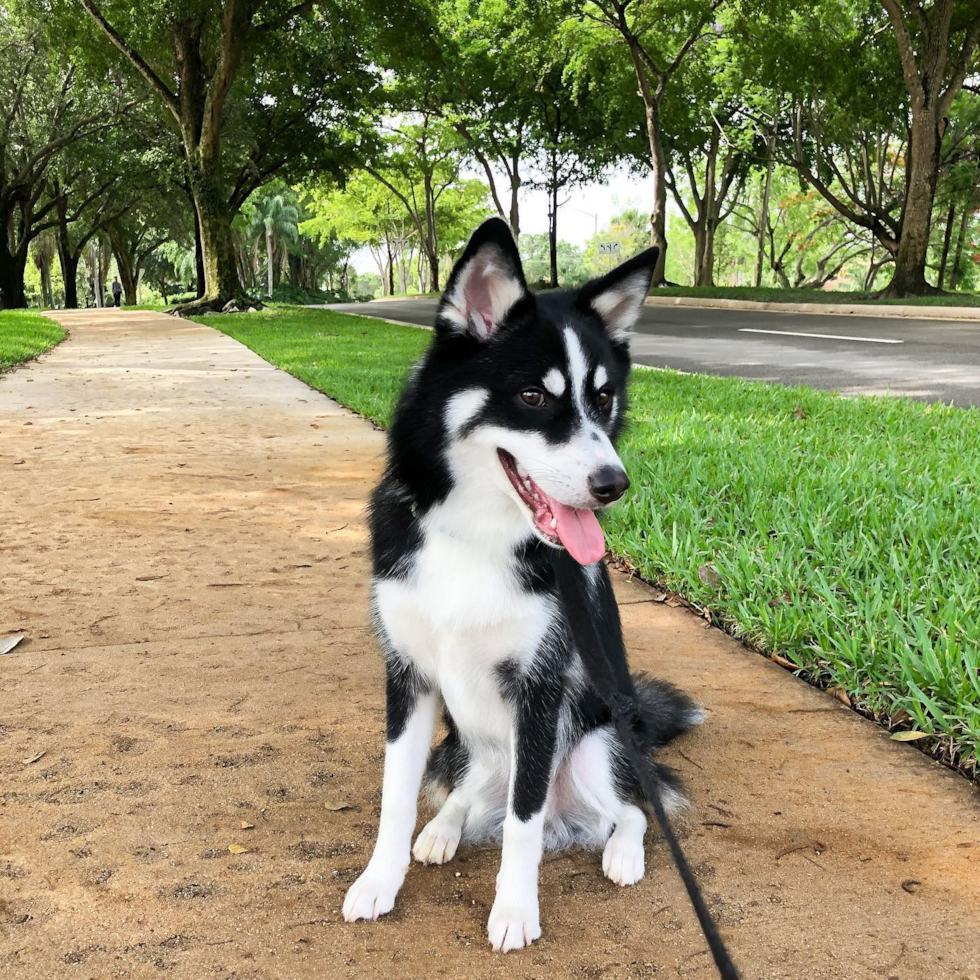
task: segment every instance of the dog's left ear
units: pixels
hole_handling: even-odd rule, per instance
[[[438,331],[462,334],[468,333],[484,341],[493,334],[507,314],[522,300],[531,298],[525,279],[517,246],[507,224],[497,217],[484,222],[474,233],[451,273],[438,310],[436,326]]]
[[[581,308],[594,312],[602,319],[612,339],[621,343],[628,343],[631,330],[639,316],[644,301],[648,293],[659,254],[659,248],[651,247],[627,261],[603,276],[588,282],[579,289],[578,302]]]

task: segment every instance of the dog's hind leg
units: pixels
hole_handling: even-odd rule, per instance
[[[640,808],[631,804],[626,804],[622,808],[614,830],[604,848],[602,862],[603,873],[613,882],[622,886],[629,886],[635,884],[643,878],[645,869],[644,836],[647,825],[646,816]]]
[[[470,805],[466,791],[462,786],[451,791],[438,813],[425,827],[418,836],[413,847],[413,857],[422,864],[446,864],[455,856],[461,837],[463,827]]]

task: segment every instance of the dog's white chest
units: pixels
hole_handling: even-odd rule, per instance
[[[533,656],[556,614],[551,600],[524,589],[513,565],[501,559],[501,553],[486,553],[448,535],[432,534],[417,555],[412,573],[404,579],[375,582],[376,609],[397,654],[410,658],[425,677],[438,687],[454,720],[464,733],[476,737],[509,738],[512,714],[500,695],[499,666],[508,660],[521,664]]]

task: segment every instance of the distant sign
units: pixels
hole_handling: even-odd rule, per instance
[[[598,246],[599,255],[610,255],[620,253],[620,242],[600,242]]]

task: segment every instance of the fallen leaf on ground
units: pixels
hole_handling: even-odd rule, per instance
[[[915,730],[909,731],[895,732],[890,736],[892,740],[903,742],[913,741],[924,738],[930,737],[929,733]]]
[[[844,704],[851,707],[851,700],[846,690],[842,687],[833,687],[828,689],[827,693],[832,695]]]
[[[826,846],[821,842],[816,840],[788,846],[780,850],[775,856],[776,861],[780,860],[784,857],[811,847],[816,853],[820,853],[826,850]]]
[[[236,855],[241,854],[250,853],[248,848],[238,844],[232,844],[228,846],[229,852]]]
[[[901,884],[902,889],[909,894],[914,894],[921,883],[917,880],[913,879],[906,879]]]
[[[347,801],[339,801],[337,802],[329,802],[325,804],[326,809],[333,811],[342,811],[350,808],[351,806]]]
[[[254,829],[254,824],[245,821],[241,821],[240,825],[241,829]]]
[[[797,665],[788,659],[777,654],[771,654],[770,658],[772,661],[785,668],[794,670],[799,668]]]
[[[11,652],[24,638],[25,634],[8,635],[0,640],[0,655],[7,654]]]
[[[23,765],[29,765],[34,763],[38,761],[46,755],[46,750],[42,750],[31,757],[23,760]]]

